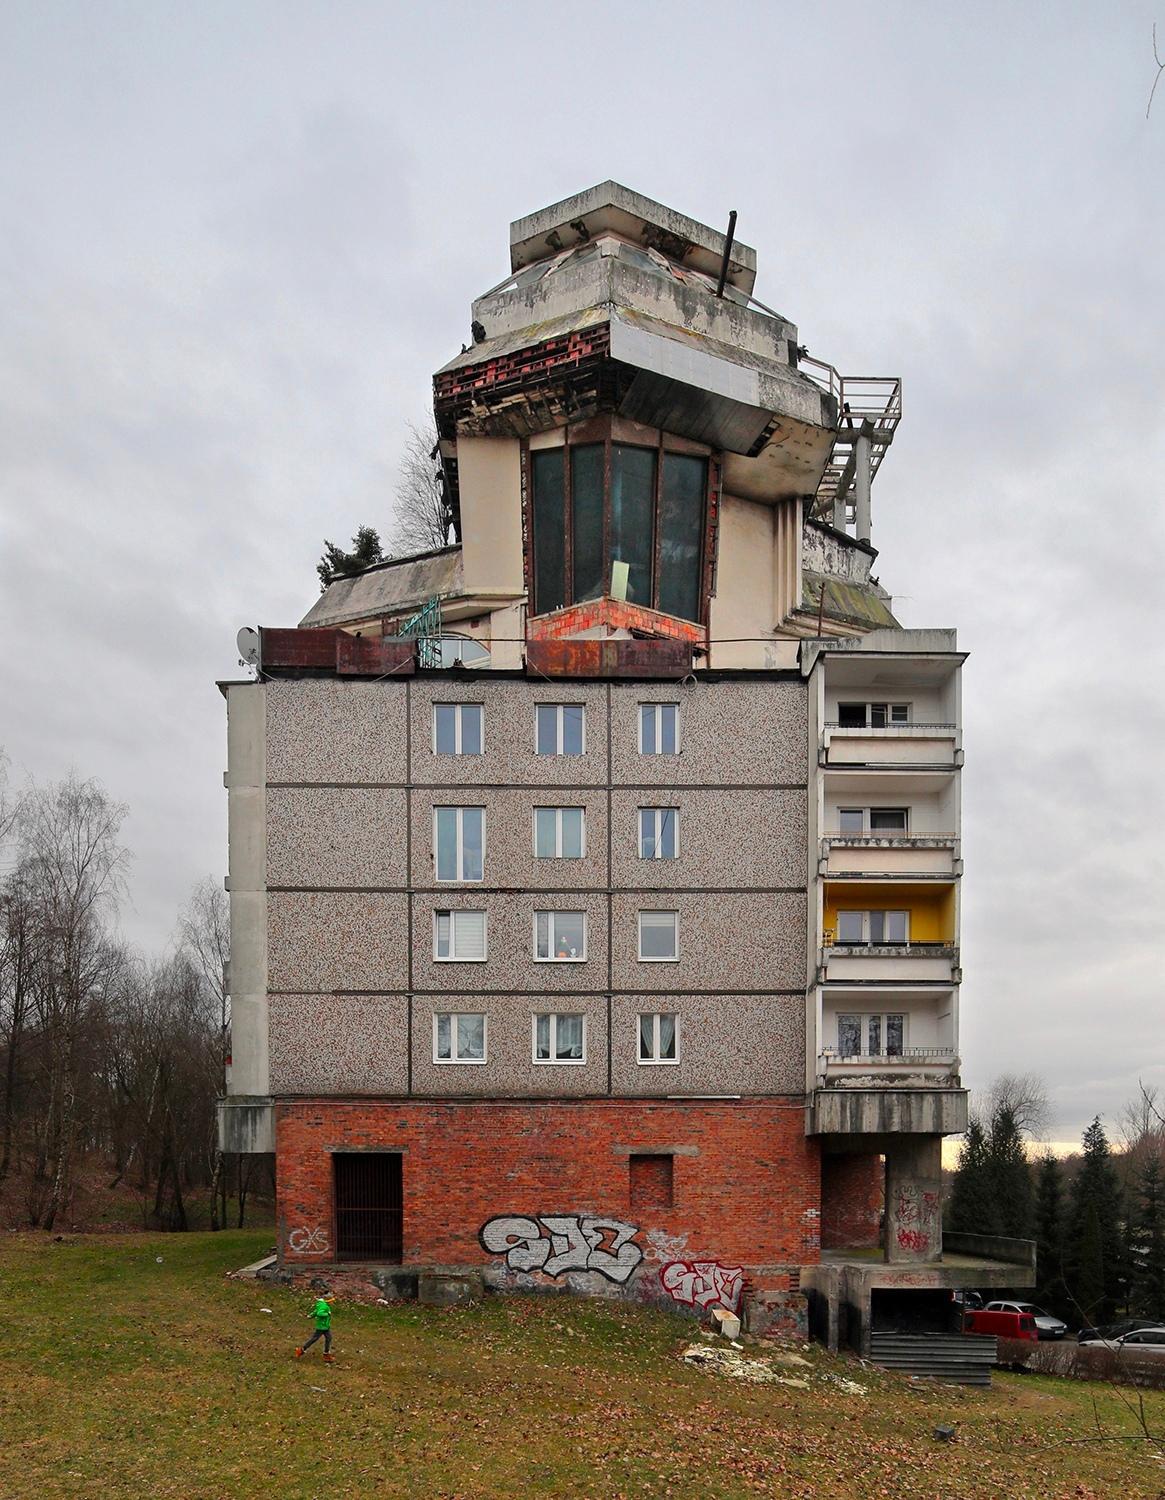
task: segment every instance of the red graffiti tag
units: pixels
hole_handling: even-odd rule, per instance
[[[705,1309],[717,1304],[733,1312],[737,1311],[743,1283],[743,1268],[726,1267],[715,1261],[688,1262],[676,1261],[665,1264],[660,1273],[661,1284],[675,1300],[690,1306],[697,1305]]]

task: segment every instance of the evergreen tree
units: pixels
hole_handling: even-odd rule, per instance
[[[380,539],[376,529],[361,526],[352,541],[352,551],[348,552],[326,540],[324,556],[316,567],[322,590],[338,579],[355,577],[368,568],[384,561]]]
[[[972,1119],[962,1144],[947,1208],[946,1226],[952,1233],[983,1234],[996,1234],[1000,1232],[997,1212],[992,1190],[988,1141],[980,1120]]]
[[[1083,1160],[1073,1185],[1069,1232],[1068,1286],[1082,1312],[1095,1321],[1112,1321],[1125,1284],[1125,1250],[1119,1182],[1106,1135],[1098,1116],[1083,1134]]]
[[[1063,1271],[1064,1206],[1063,1197],[1063,1172],[1059,1161],[1048,1152],[1040,1159],[1036,1174],[1035,1235],[1037,1246],[1037,1280],[1036,1301],[1061,1318],[1070,1311]]]
[[[1135,1202],[1130,1216],[1130,1253],[1133,1301],[1136,1313],[1140,1316],[1165,1319],[1165,1180],[1159,1155],[1149,1151],[1138,1175]]]
[[[996,1232],[1014,1238],[1031,1238],[1033,1231],[1033,1196],[1031,1168],[1026,1153],[1023,1137],[1011,1106],[1003,1105],[997,1111],[992,1121],[986,1154],[987,1181],[995,1208]]]

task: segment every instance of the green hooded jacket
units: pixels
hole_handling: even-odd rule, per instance
[[[317,1330],[330,1330],[331,1316],[331,1309],[326,1299],[320,1298],[317,1302],[314,1310],[315,1326]]]

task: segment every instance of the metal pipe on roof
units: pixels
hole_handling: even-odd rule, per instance
[[[735,228],[737,220],[737,211],[733,209],[730,213],[728,227],[725,239],[723,257],[716,292],[717,298],[722,298],[728,270],[729,260],[733,244]]]

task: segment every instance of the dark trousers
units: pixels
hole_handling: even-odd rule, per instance
[[[304,1353],[318,1340],[323,1337],[325,1346],[324,1351],[326,1355],[330,1352],[331,1336],[330,1329],[321,1329],[317,1328],[310,1339],[307,1340],[303,1347]]]

